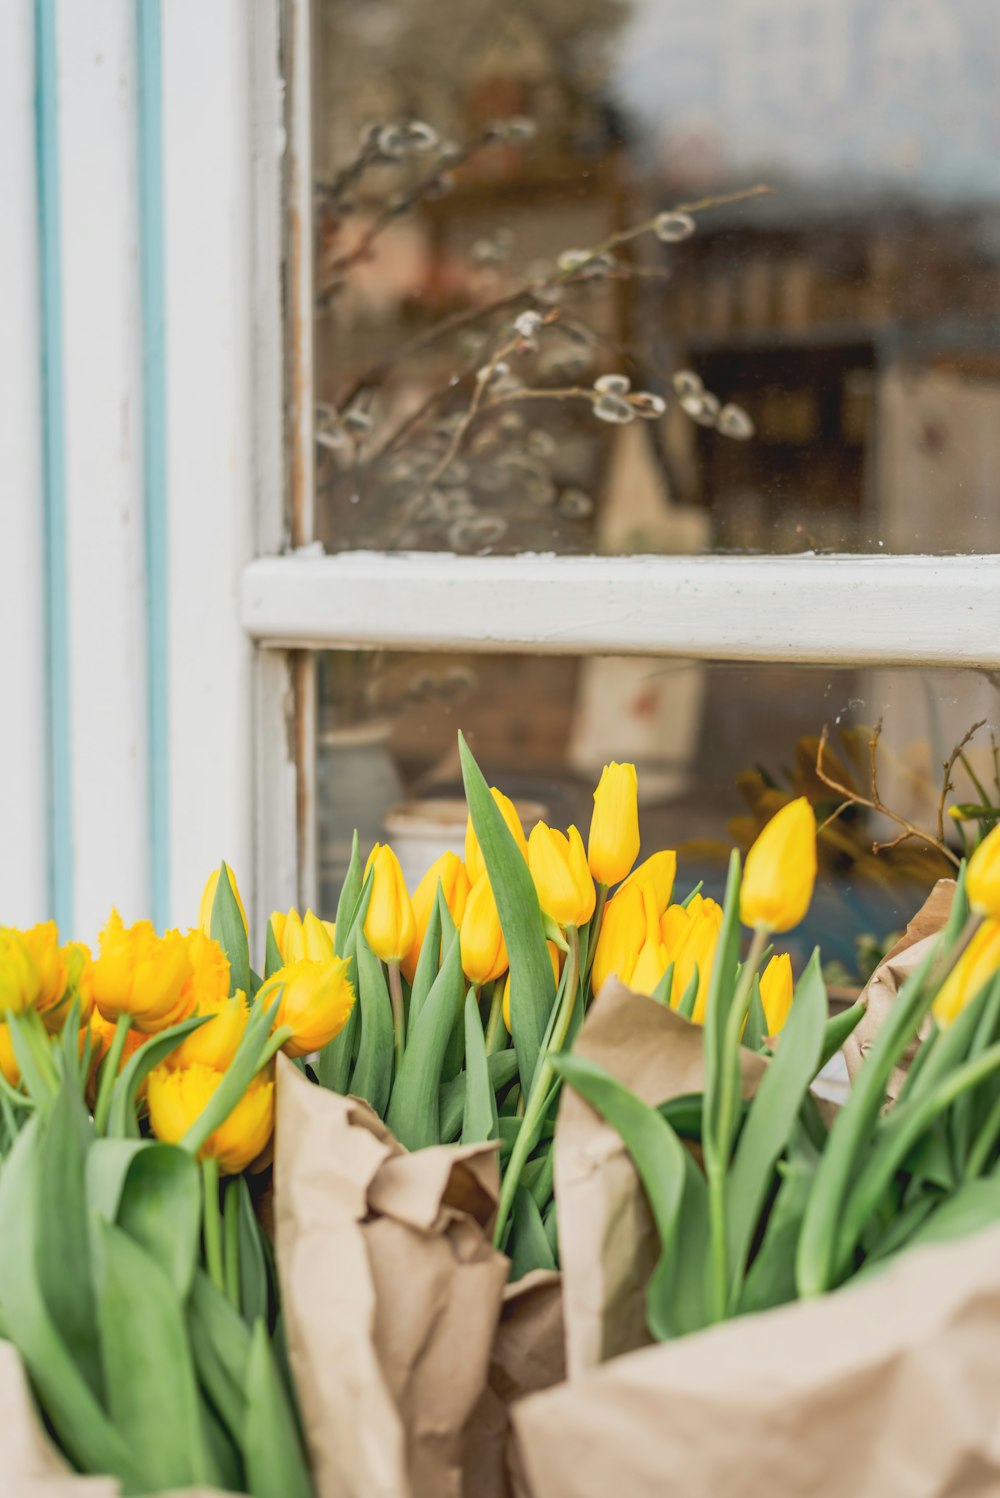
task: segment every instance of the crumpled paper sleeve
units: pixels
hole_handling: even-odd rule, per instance
[[[565,1365],[561,1275],[554,1271],[535,1270],[505,1288],[500,1322],[492,1350],[488,1385],[480,1400],[466,1435],[464,1496],[468,1498],[509,1498],[516,1485],[511,1466],[512,1455],[510,1409],[516,1400],[564,1381]]]
[[[1000,1230],[992,1229],[965,1240],[904,1255],[890,1270],[829,1296],[788,1306],[630,1355],[548,1393],[521,1402],[513,1413],[516,1441],[532,1498],[693,1498],[762,1498],[994,1498],[1000,1490]]]
[[[568,1086],[562,1092],[555,1139],[554,1181],[558,1210],[568,1375],[572,1378],[608,1359],[650,1343],[645,1312],[645,1289],[659,1253],[658,1239],[643,1188],[618,1134]],[[634,994],[616,980],[609,980],[592,1006],[574,1046],[574,1052],[598,1063],[650,1105],[704,1089],[703,1031],[661,1003]],[[767,1063],[747,1050],[740,1053],[745,1095],[751,1096]]]
[[[873,973],[863,993],[867,1006],[867,1012],[843,1047],[849,1075],[853,1082],[873,1042],[886,1020],[902,984],[926,956],[929,945],[947,923],[956,886],[954,880],[938,880],[925,903],[910,922],[902,938]],[[892,1074],[887,1089],[888,1102],[894,1102],[912,1061],[932,1022],[928,1016]]]
[[[486,1383],[509,1263],[489,1242],[500,1182],[495,1146],[433,1148],[409,1155],[365,1104],[310,1085],[288,1062],[278,1067],[275,1172],[276,1244],[288,1344],[319,1498],[448,1498],[461,1493],[462,1444],[466,1425]]]

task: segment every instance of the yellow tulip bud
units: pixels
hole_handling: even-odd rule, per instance
[[[1000,920],[1000,824],[986,836],[974,851],[968,863],[965,888],[971,909],[978,914]]]
[[[637,993],[652,995],[666,972],[670,959],[668,950],[661,938],[660,923],[655,892],[651,885],[642,887],[641,896],[644,914],[645,930],[644,939],[634,966],[629,986]]]
[[[349,965],[346,960],[332,956],[324,960],[303,959],[284,966],[268,980],[268,987],[282,983],[283,987],[274,1029],[289,1027],[293,1032],[281,1048],[293,1059],[322,1049],[340,1033],[349,1018],[356,997],[347,976]]]
[[[58,1007],[65,993],[67,976],[65,959],[59,946],[57,925],[54,921],[50,920],[21,932],[21,937],[38,971],[38,993],[35,1002],[36,1009],[43,1014]]]
[[[769,932],[785,932],[798,925],[805,917],[811,900],[817,872],[816,837],[816,819],[809,801],[801,796],[781,808],[765,826],[747,855],[740,896],[740,916],[744,925]]]
[[[608,979],[615,975],[623,984],[630,985],[638,956],[646,937],[646,918],[642,887],[628,883],[606,904],[592,967],[592,986],[595,996],[600,993]]]
[[[501,976],[510,964],[495,900],[488,876],[485,871],[471,887],[459,932],[460,948],[463,971],[470,982],[478,987]]]
[[[11,928],[0,927],[0,1015],[8,1013],[23,1013],[35,1003],[38,997],[40,980],[38,970],[30,952],[21,935]]]
[[[398,859],[392,849],[386,845],[375,845],[366,867],[374,870],[370,901],[364,925],[364,935],[373,952],[384,962],[400,961],[407,956],[415,940],[417,927],[412,905]]]
[[[583,926],[594,912],[596,893],[579,831],[571,825],[567,836],[540,821],[531,832],[528,847],[529,867],[543,911],[562,927]]]
[[[676,876],[677,856],[673,850],[663,850],[652,855],[637,866],[623,883],[622,888],[651,884],[655,892],[658,910],[661,916],[669,906]]]
[[[194,999],[189,982],[193,972],[187,939],[177,931],[170,931],[159,938],[148,921],[141,921],[126,929],[114,909],[100,937],[100,951],[93,970],[94,1001],[104,1018],[113,1022],[121,1014],[129,1014],[137,1027],[147,1033],[154,1033],[185,1018],[192,1010]]]
[[[211,924],[212,912],[221,870],[217,868],[209,876],[204,887],[199,905],[197,925],[205,935],[211,935]],[[242,916],[244,929],[248,930],[247,917],[235,876],[227,863],[227,871],[231,888]]]
[[[10,1086],[16,1088],[20,1080],[20,1072],[14,1052],[9,1026],[5,1023],[0,1023],[0,1072]]]
[[[440,856],[425,873],[413,894],[412,903],[416,925],[416,938],[402,965],[403,974],[412,982],[437,896],[439,884],[443,890],[445,901],[456,927],[460,927],[469,893],[470,883],[463,861],[450,851]]]
[[[494,786],[491,794],[525,859],[528,855],[528,846],[520,819],[513,802]],[[485,863],[470,815],[467,822],[465,846],[465,865],[470,885],[475,884],[485,871]]]
[[[509,971],[505,981],[502,999],[502,1016],[508,1034],[512,1033],[510,1006],[511,1000],[511,979]],[[560,982],[563,955],[553,942],[546,942],[557,990]]]
[[[977,930],[938,992],[932,1007],[933,1013],[940,1026],[950,1025],[979,991],[1000,969],[1000,921],[988,918]]]
[[[605,766],[594,794],[594,805],[588,841],[588,859],[590,872],[596,881],[607,886],[617,884],[628,875],[638,855],[640,844],[637,796],[637,772],[634,764],[612,762]]]
[[[674,956],[674,971],[671,994],[671,1006],[677,1009],[697,970],[698,985],[692,1020],[699,1025],[704,1022],[708,992],[721,923],[721,910],[712,901],[712,906],[699,912],[693,921],[687,935]]]
[[[250,1083],[245,1094],[221,1126],[211,1134],[199,1152],[199,1158],[216,1158],[222,1173],[236,1174],[245,1169],[267,1146],[273,1129],[274,1111],[274,1085],[272,1080],[259,1076]],[[151,1126],[156,1137],[166,1143],[178,1144],[210,1102],[222,1079],[221,1073],[207,1066],[193,1065],[179,1071],[157,1066],[151,1073],[148,1084],[148,1101]]]
[[[771,1036],[777,1035],[785,1025],[792,1005],[794,990],[794,982],[790,955],[786,953],[773,955],[760,977],[761,998],[767,1024],[767,1034]]]

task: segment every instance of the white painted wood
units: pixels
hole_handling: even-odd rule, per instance
[[[251,39],[251,83],[253,94],[253,161],[254,229],[253,235],[255,459],[256,543],[259,553],[280,550],[287,536],[284,430],[284,339],[281,256],[284,230],[283,167],[285,159],[284,84],[281,80],[276,5],[255,6]],[[294,725],[294,694],[289,654],[254,650],[254,874],[252,890],[242,886],[256,933],[260,933],[272,909],[287,909],[298,900],[298,843],[296,827],[296,775]]]
[[[249,892],[253,878],[253,773],[252,648],[239,623],[239,581],[254,546],[253,232],[250,34],[252,10],[243,0],[170,0],[162,8],[165,264],[166,285],[169,566],[168,622],[169,654],[170,876],[172,919],[182,923],[193,921],[204,878],[225,857]]]
[[[146,660],[143,529],[142,438],[142,342],[138,236],[137,101],[135,7],[131,0],[61,0],[57,13],[59,138],[68,578],[74,934],[92,940],[114,902],[131,919],[148,914],[149,883]]]
[[[0,344],[0,450],[3,454],[3,482],[0,491],[0,556],[3,560],[3,584],[0,588],[0,654],[3,660],[4,731],[0,735],[0,820],[4,829],[4,850],[0,860],[0,923],[30,923],[48,915],[47,875],[44,528],[42,459],[38,217],[35,156],[33,0],[7,0],[0,8],[0,181],[3,185],[3,231],[0,235],[0,284],[4,289],[4,326]]]
[[[854,664],[924,664],[1000,666],[1000,557],[821,557],[573,558],[569,557],[459,558],[450,555],[351,553],[327,558],[311,552],[255,561],[243,575],[241,616],[250,636],[273,647],[335,647],[619,654],[672,654],[688,658]]]

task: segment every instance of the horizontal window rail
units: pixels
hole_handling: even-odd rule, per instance
[[[542,555],[467,558],[441,554],[346,553],[327,557],[311,550],[252,562],[243,573],[241,606],[244,628],[261,645],[279,648],[341,648],[680,656],[685,658],[814,663],[1000,667],[1000,557],[947,556],[557,557]]]

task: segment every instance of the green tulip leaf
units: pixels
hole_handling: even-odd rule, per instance
[[[351,1083],[352,1093],[368,1102],[380,1117],[384,1117],[392,1088],[393,1048],[393,1025],[391,1001],[382,965],[369,946],[360,930],[357,937],[358,1000],[355,1007],[360,1007],[361,1040]]]
[[[547,1023],[555,998],[555,983],[545,938],[543,917],[529,869],[494,799],[463,735],[459,732],[459,749],[469,810],[493,890],[510,962],[511,986],[511,1027],[518,1058],[522,1092],[529,1097]]]
[[[463,1122],[467,1079],[464,1071],[450,1081],[443,1084],[440,1090],[440,1139],[442,1143],[452,1143],[458,1138]],[[488,1056],[490,1083],[495,1095],[517,1075],[517,1054],[510,1048]]]
[[[556,1266],[556,1261],[547,1236],[542,1216],[531,1193],[522,1186],[515,1193],[512,1215],[512,1224],[509,1247],[511,1261],[510,1280],[515,1283],[534,1269],[554,1270]]]
[[[248,1492],[252,1498],[312,1498],[313,1490],[302,1449],[295,1417],[278,1373],[264,1321],[259,1319],[253,1328],[246,1380],[246,1406],[243,1443]]]
[[[727,1259],[733,1292],[738,1296],[748,1253],[772,1182],[775,1165],[796,1127],[802,1103],[818,1067],[828,1009],[827,995],[820,964],[820,953],[816,950],[799,982],[773,1058],[762,1077],[750,1105],[726,1182]]]
[[[250,1332],[246,1323],[200,1267],[195,1274],[187,1314],[187,1320],[192,1352],[199,1381],[232,1440],[241,1448],[244,1435],[246,1403],[245,1389],[250,1348]]]
[[[265,963],[264,976],[266,980],[272,977],[284,964],[280,949],[274,933],[272,922],[268,919],[266,934]]]
[[[417,1021],[440,969],[442,936],[441,901],[436,897],[432,904],[429,920],[414,975],[407,1014],[407,1038],[412,1039]],[[443,894],[439,881],[438,893],[443,901]]]
[[[438,1144],[440,1140],[440,1087],[445,1056],[457,1015],[461,1015],[465,989],[459,942],[454,939],[426,1000],[405,1051],[385,1118],[389,1127],[406,1148],[413,1150]]]
[[[262,1239],[262,1230],[255,1213],[248,1183],[244,1174],[231,1179],[226,1188],[228,1193],[236,1192],[238,1197],[238,1256],[241,1312],[248,1326],[252,1327],[258,1318],[267,1319],[270,1307],[269,1278],[267,1259]]]
[[[822,1070],[841,1049],[867,1012],[867,1000],[861,999],[841,1013],[830,1018],[826,1023],[818,1070]]]
[[[231,980],[230,993],[234,995],[238,989],[249,996],[251,987],[249,950],[247,932],[239,905],[237,901],[227,865],[224,861],[220,866],[218,881],[212,907],[210,927],[211,935],[221,946],[229,959]]]
[[[470,989],[466,997],[464,1009],[466,1089],[461,1144],[483,1143],[498,1138],[498,1124],[495,1095],[491,1080],[480,1013],[474,989]]]
[[[184,1038],[209,1021],[210,1015],[191,1017],[150,1037],[126,1062],[114,1084],[107,1130],[108,1138],[139,1138],[139,1132],[135,1116],[136,1101],[140,1090],[150,1072],[181,1044]]]
[[[353,834],[351,855],[338,901],[335,919],[335,935],[334,944],[335,954],[343,958],[347,955],[347,944],[364,881],[358,834],[356,828]]]
[[[170,1281],[181,1301],[186,1299],[190,1289],[199,1252],[201,1224],[201,1194],[198,1168],[193,1156],[176,1146],[147,1140],[145,1146],[134,1155],[125,1175],[116,1218],[117,1224],[155,1259]]]

